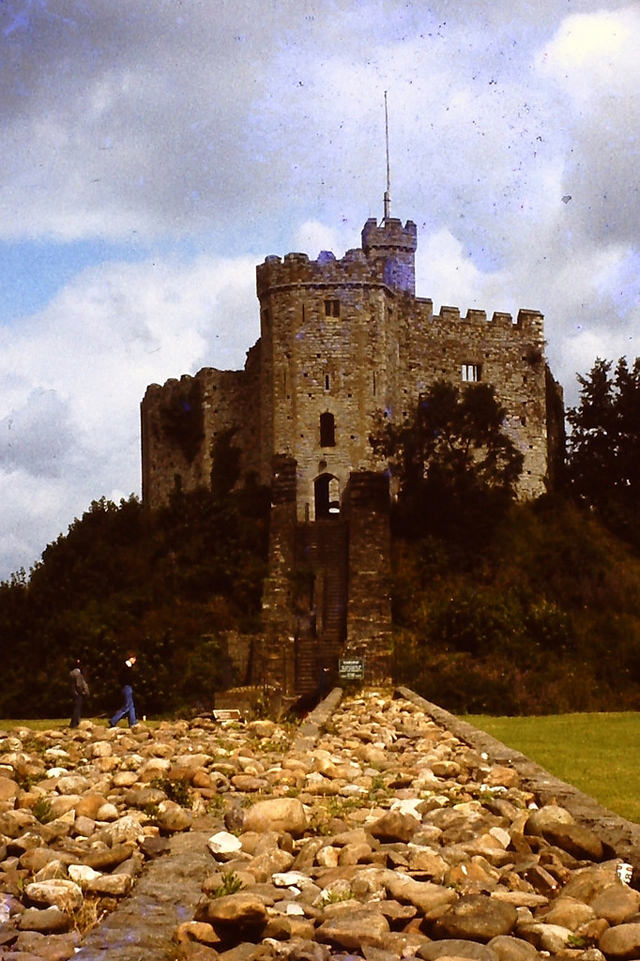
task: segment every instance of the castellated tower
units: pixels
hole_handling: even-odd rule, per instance
[[[264,633],[253,658],[255,677],[291,693],[313,689],[323,667],[334,673],[339,657],[363,657],[366,681],[376,682],[388,675],[391,628],[389,581],[389,493],[386,466],[372,450],[369,440],[379,411],[398,423],[414,412],[419,396],[438,380],[490,383],[508,414],[505,428],[525,457],[518,494],[525,499],[540,495],[551,482],[562,437],[562,397],[545,363],[543,317],[538,311],[521,310],[515,323],[510,314],[470,311],[462,318],[457,308],[444,307],[434,315],[432,301],[415,297],[416,225],[387,217],[379,225],[373,218],[364,223],[361,248],[350,250],[339,260],[324,250],[315,261],[302,252],[268,257],[256,270],[262,336],[248,354],[244,371],[201,370],[197,375],[149,387],[142,404],[143,501],[151,507],[161,505],[176,487],[186,490],[215,484],[213,450],[223,440],[239,449],[241,478],[255,477],[272,488],[269,574],[263,590]]]

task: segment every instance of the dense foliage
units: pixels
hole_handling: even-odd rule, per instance
[[[414,414],[398,427],[380,417],[377,430],[371,439],[374,448],[388,459],[398,487],[395,517],[396,533],[413,538],[432,533],[451,535],[461,517],[469,530],[468,517],[474,516],[473,530],[479,532],[507,507],[513,497],[516,483],[522,469],[523,457],[503,429],[505,411],[497,402],[493,388],[485,384],[469,384],[462,388],[444,381],[435,383],[421,398]]]
[[[219,499],[204,490],[185,495],[177,492],[165,508],[149,513],[134,497],[117,505],[101,498],[44,552],[28,581],[21,575],[0,586],[0,635],[2,639],[4,683],[0,689],[0,716],[58,716],[70,710],[69,671],[75,658],[82,658],[91,692],[88,710],[94,714],[114,712],[120,696],[117,680],[119,665],[129,649],[138,652],[136,700],[140,713],[164,713],[200,703],[211,705],[213,691],[225,682],[228,671],[221,640],[227,630],[252,631],[259,616],[261,584],[266,568],[268,497],[262,488],[251,489]]]
[[[640,513],[637,508],[640,498],[640,357],[630,369],[625,359],[621,357],[612,373],[612,363],[598,358],[587,377],[578,376],[581,388],[579,405],[567,411],[567,419],[570,424],[568,474],[572,492],[583,504],[592,509],[617,533],[640,547]]]
[[[640,705],[640,559],[597,520],[567,500],[545,498],[535,504],[515,504],[496,525],[491,537],[479,548],[477,539],[426,537],[418,541],[394,540],[394,597],[396,676],[425,696],[455,712],[506,714],[556,713],[565,711],[638,709]]]

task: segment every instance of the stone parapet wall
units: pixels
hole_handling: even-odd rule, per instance
[[[392,414],[396,421],[412,415],[418,398],[440,379],[464,386],[463,366],[470,375],[472,370],[478,381],[493,386],[498,401],[506,409],[505,431],[525,459],[518,487],[519,495],[525,499],[541,495],[547,488],[548,461],[550,456],[547,429],[548,402],[546,366],[544,358],[544,327],[542,315],[538,311],[521,310],[515,322],[509,313],[495,313],[489,321],[484,311],[469,311],[463,318],[457,308],[446,307],[434,316],[431,301],[399,302],[400,342],[405,345],[400,354],[400,390]]]
[[[391,556],[388,478],[384,474],[362,471],[351,475],[346,496],[346,514],[349,526],[349,591],[347,617],[347,642],[344,653],[346,657],[361,656],[365,658],[365,683],[383,683],[390,678],[391,636]]]
[[[293,576],[295,568],[295,551],[296,519],[295,512],[296,466],[294,459],[281,455],[274,458],[273,465],[272,494],[269,540],[269,572],[263,587],[262,607],[264,634],[261,644],[261,651],[256,660],[254,682],[273,686],[289,694],[295,689],[295,616],[293,606]]]

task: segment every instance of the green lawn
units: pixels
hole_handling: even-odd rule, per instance
[[[606,807],[630,820],[640,822],[640,712],[621,712],[617,713],[587,713],[532,717],[508,717],[466,716],[465,720],[540,764],[546,770],[590,795]]]

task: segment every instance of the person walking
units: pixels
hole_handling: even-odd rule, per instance
[[[73,700],[72,716],[70,722],[70,727],[78,727],[81,719],[83,703],[84,698],[89,695],[89,688],[82,671],[81,659],[77,659],[73,668],[70,672],[71,689]]]
[[[122,691],[123,699],[122,705],[111,718],[109,722],[110,727],[115,727],[123,717],[128,716],[129,726],[132,727],[137,723],[133,693],[134,671],[133,669],[137,659],[134,654],[129,654],[120,671],[119,680]]]

